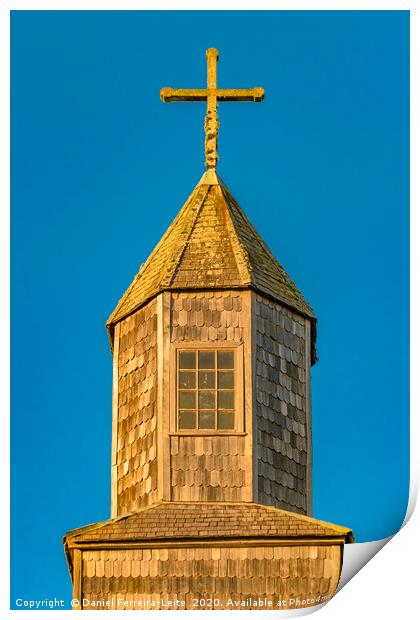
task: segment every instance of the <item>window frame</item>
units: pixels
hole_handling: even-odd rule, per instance
[[[215,436],[244,434],[244,392],[243,359],[243,343],[227,341],[222,342],[218,341],[190,341],[172,343],[171,351],[170,370],[170,433],[180,435],[208,435]],[[216,351],[232,350],[234,354],[234,408],[235,424],[233,429],[178,429],[178,361],[179,351],[184,350],[202,351],[207,349]]]

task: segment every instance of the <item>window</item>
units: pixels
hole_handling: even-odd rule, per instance
[[[235,351],[228,349],[218,349],[189,350],[178,349],[177,356],[177,410],[178,430],[204,430],[226,431],[235,429]]]

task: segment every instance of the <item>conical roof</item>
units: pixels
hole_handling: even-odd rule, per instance
[[[312,320],[314,327],[316,320],[313,311],[293,282],[265,244],[215,170],[207,170],[175,219],[136,276],[107,322],[108,328],[127,316],[161,291],[170,290],[251,288],[268,296]]]

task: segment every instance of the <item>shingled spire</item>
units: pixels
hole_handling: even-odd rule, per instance
[[[111,332],[113,325],[140,307],[160,292],[167,290],[221,289],[252,289],[263,294],[310,319],[313,325],[312,362],[315,362],[315,315],[301,293],[259,235],[216,171],[208,170],[202,177],[173,222],[136,276],[108,320],[107,325]]]

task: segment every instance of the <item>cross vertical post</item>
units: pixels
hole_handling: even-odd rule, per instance
[[[216,168],[218,157],[217,149],[218,131],[219,123],[217,113],[217,96],[216,92],[217,86],[217,70],[218,52],[215,48],[211,48],[206,51],[207,67],[207,88],[208,92],[207,101],[207,111],[204,124],[205,134],[205,161],[206,169],[212,168]]]
[[[248,89],[217,89],[217,63],[219,54],[217,49],[211,48],[206,51],[207,69],[207,89],[176,89],[168,87],[162,88],[160,92],[160,96],[161,100],[168,103],[175,101],[202,101],[207,103],[207,108],[204,125],[205,133],[205,163],[206,169],[216,168],[218,157],[218,151],[217,146],[219,125],[217,111],[219,101],[244,101],[261,102],[264,97],[264,89],[259,87]]]

